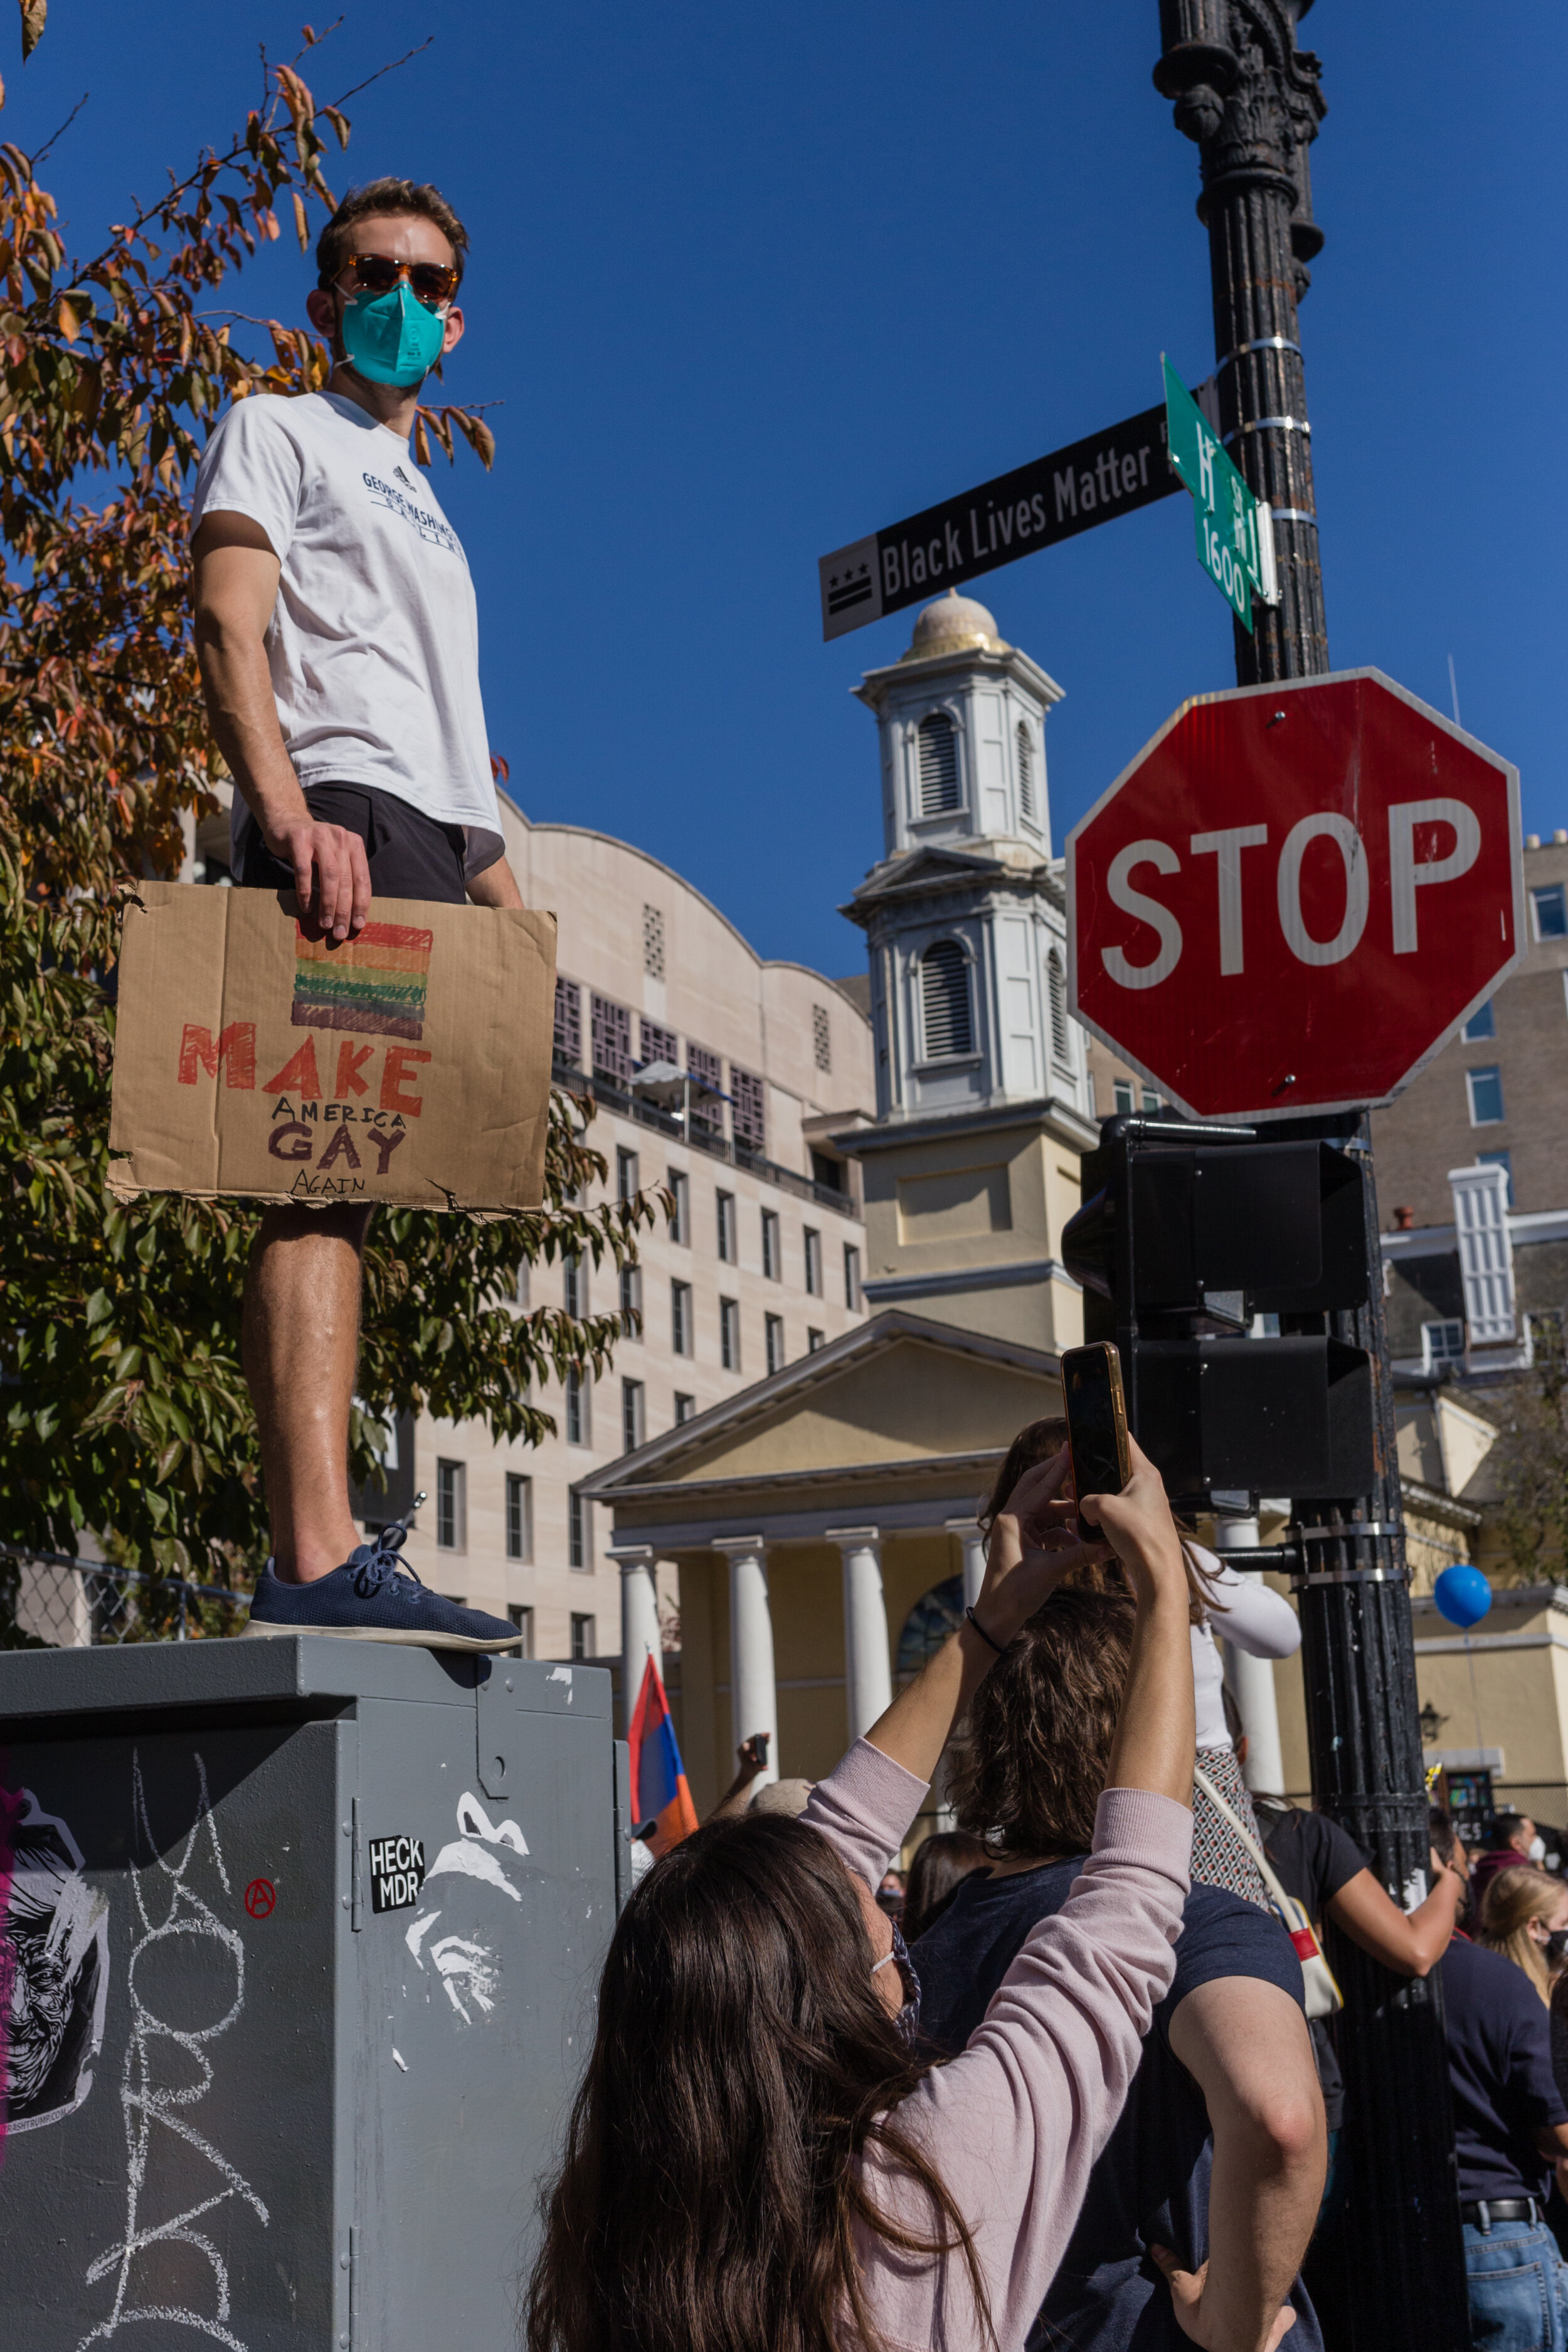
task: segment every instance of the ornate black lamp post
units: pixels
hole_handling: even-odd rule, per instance
[[[1209,235],[1222,436],[1250,488],[1273,509],[1281,602],[1272,610],[1254,603],[1255,635],[1236,625],[1237,677],[1243,685],[1322,673],[1330,668],[1298,308],[1323,235],[1312,220],[1308,152],[1324,113],[1316,57],[1296,47],[1297,22],[1311,0],[1160,0],[1163,50],[1153,80],[1174,103],[1175,126],[1198,144],[1203,187],[1197,209]],[[1271,1136],[1324,1136],[1361,1156],[1367,1199],[1369,1305],[1331,1319],[1331,1333],[1373,1356],[1377,1475],[1373,1494],[1311,1507],[1300,1528],[1303,1658],[1315,1798],[1371,1854],[1377,1877],[1402,1900],[1427,1862],[1426,1809],[1374,1195],[1366,1118],[1350,1117],[1271,1126]],[[1470,2341],[1438,1985],[1394,1977],[1330,1927],[1331,1957],[1347,2001],[1337,2029],[1345,2081],[1350,2189],[1337,2243],[1316,2267],[1334,2308],[1324,2314],[1331,2352],[1460,2352]]]

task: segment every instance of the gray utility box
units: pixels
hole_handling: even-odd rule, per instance
[[[0,2012],[5,2128],[0,2147],[0,2344],[9,2352],[71,2352],[114,2342],[158,2352],[208,2341],[253,2352],[505,2352],[516,2344],[520,2287],[537,2242],[535,2205],[593,2031],[594,1993],[625,1883],[624,1789],[606,1672],[308,1636],[0,1654]]]

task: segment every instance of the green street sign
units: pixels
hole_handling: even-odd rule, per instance
[[[1249,632],[1253,630],[1252,595],[1268,603],[1276,602],[1271,521],[1267,507],[1255,498],[1194,400],[1166,361],[1163,361],[1166,397],[1168,448],[1172,465],[1194,499],[1196,546],[1199,561]]]

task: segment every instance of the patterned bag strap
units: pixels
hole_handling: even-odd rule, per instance
[[[1213,1781],[1201,1767],[1194,1765],[1194,1781],[1216,1810],[1229,1822],[1255,1862],[1272,1902],[1283,1917],[1289,1917],[1284,1906],[1292,1901],[1272,1868],[1263,1849]]]

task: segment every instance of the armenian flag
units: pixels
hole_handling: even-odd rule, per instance
[[[418,1040],[422,1034],[433,933],[428,929],[371,920],[354,939],[339,943],[309,940],[297,924],[292,1025]]]
[[[647,1842],[656,1858],[696,1830],[699,1825],[662,1681],[654,1657],[648,1655],[640,1691],[628,1729],[633,1822],[655,1821],[657,1827]]]

